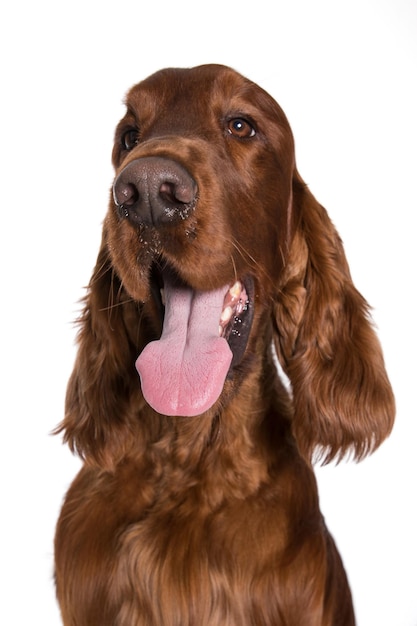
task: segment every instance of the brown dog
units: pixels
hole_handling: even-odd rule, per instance
[[[86,462],[67,494],[56,532],[56,588],[65,626],[350,626],[354,624],[351,596],[342,563],[320,513],[316,483],[311,463],[313,453],[327,462],[350,454],[358,460],[374,450],[391,431],[395,406],[378,341],[370,322],[367,305],[352,283],[341,242],[324,209],[316,201],[296,171],[292,133],[281,109],[265,91],[227,67],[210,65],[189,69],[168,69],[156,73],[132,89],[126,99],[127,112],[117,127],[113,155],[116,173],[97,263],[91,280],[80,325],[78,358],[68,387],[65,419],[60,428],[69,444]],[[274,367],[273,347],[292,385],[287,393]]]

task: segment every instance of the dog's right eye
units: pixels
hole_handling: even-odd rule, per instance
[[[139,132],[137,128],[130,128],[122,134],[121,138],[121,142],[123,149],[130,151],[138,144],[139,138]]]
[[[245,139],[254,137],[256,135],[256,131],[250,122],[243,118],[233,118],[228,121],[227,125],[227,129],[228,133],[240,139]]]

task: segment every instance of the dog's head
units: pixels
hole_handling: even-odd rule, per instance
[[[85,455],[99,458],[104,448],[122,449],[123,429],[131,430],[146,402],[159,414],[173,416],[195,416],[220,410],[237,394],[243,379],[254,367],[262,369],[273,335],[278,357],[292,384],[294,433],[306,455],[319,445],[328,459],[352,451],[359,458],[376,447],[391,429],[394,410],[392,394],[385,372],[380,346],[369,321],[367,305],[353,286],[340,240],[326,213],[305,186],[296,169],[292,134],[286,117],[276,102],[261,88],[225,66],[210,65],[189,69],[162,70],[132,88],[126,99],[126,113],[116,129],[113,157],[115,175],[99,258],[89,288],[81,324],[79,354],[67,395],[66,438]]]

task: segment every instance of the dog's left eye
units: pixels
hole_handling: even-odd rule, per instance
[[[126,131],[122,134],[121,141],[122,147],[126,150],[132,150],[137,144],[139,140],[139,132],[137,128],[131,128]]]
[[[252,125],[246,120],[242,118],[234,118],[229,120],[227,126],[227,131],[232,135],[239,138],[249,138],[255,136],[256,132]]]

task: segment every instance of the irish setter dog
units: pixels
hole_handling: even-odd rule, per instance
[[[292,132],[283,111],[266,91],[227,67],[207,64],[193,69],[163,69],[132,88],[126,98],[126,113],[116,129],[113,153],[115,176],[100,249],[81,315],[77,359],[68,387],[65,419],[57,430],[85,462],[67,494],[57,526],[55,545],[57,594],[65,626],[352,626],[355,622],[351,595],[341,559],[320,512],[313,461],[327,462],[347,457],[358,460],[375,450],[392,429],[395,404],[367,304],[353,285],[340,239],[324,208],[317,202],[296,170]],[[275,362],[279,361],[291,384],[283,383]]]

